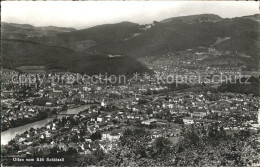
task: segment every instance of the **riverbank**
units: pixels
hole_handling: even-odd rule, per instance
[[[36,117],[28,118],[19,119],[15,121],[12,121],[10,124],[10,126],[6,126],[5,124],[2,124],[1,132],[7,131],[7,130],[21,126],[32,123],[38,121],[44,120],[44,119],[48,118],[48,114],[46,112],[44,115],[40,115]]]
[[[6,131],[7,130],[28,124],[39,121],[43,120],[47,118],[52,118],[57,114],[64,112],[68,109],[73,109],[84,105],[76,104],[71,105],[67,106],[66,110],[58,110],[54,112],[56,113],[51,112],[51,111],[49,112],[45,110],[46,111],[39,112],[39,114],[33,117],[25,117],[21,119],[13,120],[11,120],[9,124],[2,122],[1,131],[2,132]]]
[[[63,108],[56,107],[52,108],[47,108],[49,107],[43,108],[46,106],[28,106],[27,111],[25,108],[24,110],[12,111],[9,113],[4,114],[1,121],[2,125],[1,128],[1,132],[3,132],[9,129],[14,128],[28,124],[49,118],[56,114],[64,111],[68,109],[66,106],[61,107]]]
[[[1,133],[1,144],[4,145],[8,144],[9,141],[14,138],[17,134],[21,134],[25,131],[31,129],[29,128],[34,128],[36,129],[44,126],[50,121],[54,119],[55,118],[48,117],[47,118],[42,120],[31,123],[21,126],[14,128],[9,129]],[[81,111],[86,109],[90,107],[92,105],[82,105],[80,106],[60,112],[62,114],[77,114]],[[61,118],[64,116],[59,114],[57,118]]]

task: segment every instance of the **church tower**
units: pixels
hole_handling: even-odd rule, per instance
[[[258,110],[258,123],[260,127],[260,107]]]
[[[105,100],[103,99],[101,103],[102,108],[103,107],[106,106]]]

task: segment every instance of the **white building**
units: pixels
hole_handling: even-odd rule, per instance
[[[183,120],[184,124],[194,124],[194,119],[189,117],[184,117]]]
[[[112,133],[114,132],[110,133],[106,132],[102,134],[102,139],[105,140],[113,141],[118,140],[120,139],[121,133]]]

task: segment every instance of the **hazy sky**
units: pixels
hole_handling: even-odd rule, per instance
[[[31,24],[35,26],[51,26],[72,27],[80,29],[107,23],[115,23],[125,21],[129,21],[142,24],[146,23],[150,23],[153,21],[159,21],[170,17],[190,15],[194,14],[211,13],[216,14],[222,17],[235,17],[255,14],[259,12],[259,2],[251,1],[250,2],[246,1],[221,2],[211,1],[206,2],[204,1],[187,2],[179,1],[123,1],[80,1],[76,2],[70,1],[62,1],[64,2],[56,1],[3,1],[1,3],[2,7],[1,16],[2,21],[14,23]]]

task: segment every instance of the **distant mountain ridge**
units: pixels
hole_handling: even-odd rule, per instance
[[[162,20],[162,21],[159,22],[163,23],[167,23],[171,22],[175,20],[180,20],[186,23],[192,23],[202,21],[212,21],[212,22],[221,20],[222,18],[220,16],[212,14],[200,14],[198,15],[194,15],[184,16],[174,17]]]
[[[47,46],[65,48],[69,50],[65,55],[70,54],[85,61],[78,61],[78,71],[84,72],[83,64],[86,63],[84,57],[106,55],[125,55],[127,58],[132,57],[155,56],[174,51],[180,51],[201,46],[208,47],[213,47],[219,50],[226,51],[236,51],[245,53],[252,58],[252,65],[256,65],[259,51],[258,45],[259,35],[259,23],[255,21],[258,15],[253,16],[225,19],[213,14],[203,14],[201,15],[195,15],[169,18],[159,22],[155,20],[152,24],[141,25],[129,22],[124,22],[113,24],[108,24],[100,25],[85,29],[80,30],[57,28],[53,31],[53,27],[45,28],[47,32],[52,32],[42,36],[42,30],[35,29],[40,32],[28,37],[28,32],[31,33],[31,29],[36,30],[29,25],[24,25],[19,28],[17,26],[11,25],[14,30],[13,32],[7,29],[9,25],[2,25],[6,27],[2,29],[2,39],[8,39],[9,41],[4,41],[5,48],[3,52],[15,54],[20,54],[20,51],[14,52],[9,50],[15,49],[15,42],[12,43],[12,40],[20,39],[44,46],[44,51],[48,55]],[[27,38],[18,37],[10,39],[10,34],[27,34]],[[64,54],[64,50],[52,50],[58,57],[63,58],[60,54]],[[49,59],[43,62],[51,63],[55,59],[49,56]],[[226,40],[220,43],[216,43],[217,39],[225,38]],[[28,45],[32,53],[37,54],[38,52],[34,50]],[[68,70],[70,68],[70,63],[64,63]],[[141,72],[149,69],[142,68]],[[22,46],[18,48],[25,51]],[[6,59],[12,61],[7,56]],[[66,58],[66,60],[71,60],[71,58]],[[8,45],[14,45],[10,48]],[[26,53],[24,55],[30,55]]]
[[[78,47],[82,51],[92,52],[94,50],[102,52],[112,52],[118,54],[124,54],[135,57],[144,56],[148,56],[170,51],[175,51],[188,49],[193,47],[204,46],[209,46],[215,43],[219,37],[230,37],[231,39],[220,45],[214,46],[219,49],[225,49],[231,45],[231,50],[241,50],[246,53],[250,52],[246,46],[241,46],[241,42],[242,38],[246,37],[245,41],[250,40],[256,40],[252,35],[258,36],[258,32],[259,25],[253,20],[241,17],[242,18],[223,19],[217,15],[209,14],[204,14],[200,15],[196,15],[170,18],[158,22],[154,21],[153,23],[146,25],[141,25],[129,22],[125,22],[114,24],[108,24],[96,26],[91,28],[64,33],[62,33],[49,37],[38,37],[29,39],[39,43],[43,43],[51,45],[59,45],[77,49]],[[82,46],[84,42],[85,50]],[[243,45],[247,45],[246,41]]]
[[[7,39],[18,39],[27,40],[31,37],[32,37],[53,36],[60,33],[67,32],[71,32],[77,30],[73,28],[58,27],[52,26],[36,27],[29,24],[21,24],[11,23],[1,22],[2,36],[2,38]]]
[[[242,17],[247,18],[255,21],[260,22],[260,14],[256,14],[254,15],[244,16]]]

